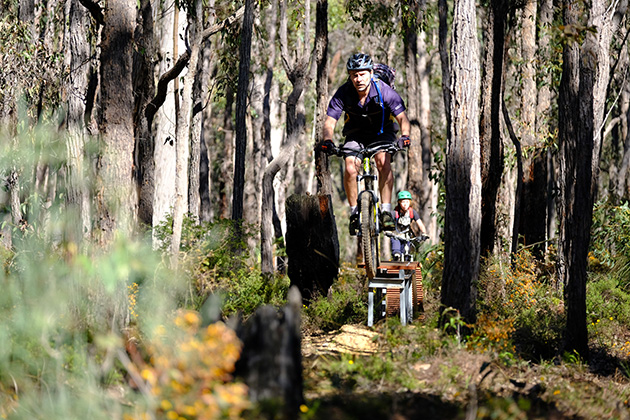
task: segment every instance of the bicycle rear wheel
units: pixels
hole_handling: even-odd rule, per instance
[[[361,217],[362,247],[367,277],[371,279],[375,276],[379,262],[378,240],[378,236],[376,232],[376,216],[377,218],[376,206],[372,194],[366,193],[361,195]]]

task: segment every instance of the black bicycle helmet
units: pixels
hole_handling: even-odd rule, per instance
[[[348,59],[347,64],[347,71],[356,70],[373,70],[373,63],[372,59],[368,54],[358,53],[353,55]]]

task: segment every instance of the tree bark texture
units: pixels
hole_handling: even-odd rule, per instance
[[[176,146],[176,165],[175,200],[173,210],[173,232],[171,241],[172,265],[176,268],[179,255],[183,221],[185,214],[189,209],[189,173],[191,157],[191,129],[193,118],[193,87],[197,74],[201,46],[199,34],[202,28],[201,17],[201,0],[194,0],[191,6],[195,10],[195,14],[189,14],[189,29],[192,42],[187,72],[184,77],[181,105],[177,117]],[[197,16],[195,21],[192,16]],[[196,163],[198,169],[198,162],[197,158]],[[197,170],[197,181],[198,182],[198,170]]]
[[[234,162],[234,184],[232,206],[232,220],[239,221],[243,220],[243,204],[245,185],[245,165],[247,138],[246,120],[247,104],[247,97],[249,86],[249,73],[251,57],[251,48],[255,2],[252,0],[245,0],[245,11],[241,31],[241,37],[239,51],[239,75],[236,102],[236,136]]]
[[[431,73],[430,60],[426,42],[427,34],[424,30],[418,34],[417,40],[418,48],[417,68],[420,98],[418,111],[421,130],[421,137],[420,139],[422,154],[421,162],[422,166],[422,181],[420,187],[419,205],[418,208],[421,213],[421,218],[432,241],[436,244],[439,237],[439,228],[437,222],[437,218],[432,215],[437,209],[437,186],[430,177],[431,171],[433,164],[433,155],[431,109],[430,74]]]
[[[212,45],[210,41],[204,42],[202,61],[202,68],[201,72],[203,75],[201,86],[202,93],[199,113],[201,121],[200,156],[200,220],[204,222],[208,222],[212,220],[216,211],[217,196],[212,196],[216,193],[214,182],[212,178],[212,169],[213,162],[210,161],[210,154],[209,145],[212,144],[209,138],[213,132],[212,125],[212,113],[213,109],[211,99],[212,88],[210,88],[211,72],[214,65]],[[210,7],[214,7],[214,1],[210,1]],[[223,160],[229,160],[226,156]]]
[[[315,56],[317,69],[316,78],[316,93],[317,99],[315,137],[316,144],[323,140],[323,123],[326,117],[326,113],[328,102],[328,12],[328,0],[318,0],[316,8],[316,33],[315,37],[320,41],[315,44],[319,46],[315,52]],[[324,195],[331,195],[333,191],[328,156],[323,152],[315,150],[315,159],[317,186],[318,193]]]
[[[177,52],[180,47],[173,42],[179,42],[173,32],[182,32],[185,24],[184,18],[180,21],[174,12],[173,8],[165,9],[166,5],[161,5],[157,12],[161,17],[156,23],[159,42],[157,54],[161,59],[157,66],[159,80],[156,88],[157,92],[155,97],[147,106],[147,119],[154,134],[154,152],[153,157],[156,170],[154,179],[155,187],[155,193],[153,199],[153,214],[152,223],[154,227],[164,222],[171,213],[174,204],[176,169],[176,117],[177,113],[176,102],[177,95],[172,77],[180,74],[184,67],[178,58]],[[158,106],[153,106],[156,101]]]
[[[422,192],[423,173],[422,156],[422,128],[420,124],[419,113],[419,95],[417,65],[418,52],[417,49],[417,41],[419,26],[417,21],[409,22],[411,18],[403,13],[402,23],[404,34],[403,52],[404,52],[406,88],[407,88],[406,109],[407,116],[410,122],[410,134],[411,144],[407,152],[408,167],[406,187],[412,193],[414,208],[419,211],[424,208],[419,204],[423,201]],[[417,17],[419,9],[416,1],[405,1],[405,3]]]
[[[252,401],[261,403],[268,401],[274,404],[281,403],[282,418],[292,419],[298,418],[299,408],[304,401],[303,390],[301,344],[301,314],[302,300],[298,288],[292,287],[288,294],[288,304],[279,310],[271,306],[264,306],[258,309],[248,321],[237,329],[237,334],[243,343],[241,356],[236,365],[236,376],[243,378],[249,389],[249,396]]]
[[[521,119],[521,142],[525,151],[523,155],[522,206],[520,210],[521,216],[518,232],[525,246],[536,244],[534,251],[539,257],[543,257],[547,228],[546,212],[547,208],[546,194],[547,190],[546,155],[544,151],[544,137],[539,137],[535,131],[536,125],[537,94],[536,81],[536,65],[537,59],[536,34],[537,2],[533,0],[527,0],[524,5],[522,14],[521,47],[523,63],[522,70]]]
[[[451,72],[447,41],[448,35],[448,4],[447,0],[438,0],[438,9],[439,25],[438,44],[440,56],[442,81],[442,92],[444,104],[444,109],[446,120],[446,138],[450,138],[451,120],[450,112],[451,112],[450,74]]]
[[[554,9],[553,0],[540,0],[538,10],[538,22],[537,53],[539,64],[537,71],[539,83],[536,106],[536,133],[540,141],[544,143],[550,138],[551,134],[557,127],[557,123],[551,119],[552,84],[551,57],[550,38],[553,21],[553,15]],[[549,239],[556,238],[557,220],[555,197],[556,181],[556,171],[557,167],[554,163],[554,156],[555,152],[553,148],[547,147],[541,156],[542,164],[545,168],[546,200],[546,231],[545,238]],[[545,242],[544,248],[546,251],[549,242]],[[541,174],[538,170],[534,168],[534,173]],[[537,182],[543,182],[539,178]]]
[[[79,220],[77,241],[87,238],[91,232],[91,224],[90,203],[88,185],[84,180],[88,179],[86,166],[85,143],[88,133],[86,125],[90,120],[90,116],[86,114],[86,105],[87,101],[91,69],[90,54],[90,44],[88,38],[88,30],[90,22],[90,17],[86,9],[74,1],[68,1],[66,12],[69,20],[68,29],[66,34],[69,45],[68,68],[68,79],[66,87],[68,101],[67,126],[69,133],[67,144],[67,177],[68,181],[67,196],[67,203]]]
[[[155,88],[153,73],[153,61],[155,57],[155,49],[153,11],[151,0],[142,0],[135,38],[141,52],[134,51],[134,72],[133,76],[135,97],[136,104],[134,108],[141,111],[134,114],[136,127],[135,144],[135,179],[138,192],[138,220],[147,227],[151,227],[153,222],[153,209],[155,189],[155,164],[154,160],[155,140],[146,111],[147,105],[153,96]]]
[[[450,84],[451,88],[451,125],[450,136],[447,140],[446,189],[447,199],[445,215],[445,250],[441,302],[444,307],[456,309],[466,321],[471,322],[475,319],[476,284],[479,274],[481,211],[480,143],[479,136],[479,109],[478,105],[480,81],[475,2],[471,0],[456,0],[454,7],[453,36],[451,51],[452,64]]]
[[[627,128],[630,126],[630,83],[626,83],[623,89],[621,100],[621,115],[620,115],[622,127],[620,131],[623,149],[621,154],[620,165],[618,172],[614,190],[617,201],[619,202],[630,199],[630,129]]]
[[[500,0],[492,0],[488,10],[487,25],[484,38],[486,45],[483,68],[484,72],[481,91],[480,145],[481,161],[482,201],[481,207],[482,213],[480,244],[481,256],[488,256],[493,254],[497,231],[496,221],[497,217],[497,197],[503,171],[504,153],[500,126],[503,77],[504,77],[504,57],[506,33],[507,4]]]
[[[588,355],[588,335],[586,321],[586,297],[587,263],[594,199],[596,194],[605,107],[605,95],[609,79],[610,63],[609,53],[612,36],[627,9],[627,0],[616,3],[618,9],[609,8],[604,0],[594,0],[591,5],[589,25],[597,28],[597,32],[587,32],[580,56],[578,102],[578,113],[574,115],[577,136],[573,153],[576,161],[574,177],[574,195],[573,210],[570,214],[570,252],[564,255],[568,263],[568,275],[565,287],[565,293],[567,312],[566,337],[566,346],[568,350],[574,350],[584,356]]]
[[[575,118],[579,114],[577,105],[578,101],[579,79],[579,46],[575,39],[568,39],[563,50],[563,64],[558,101],[559,147],[558,198],[557,202],[559,230],[557,270],[558,274],[558,288],[562,290],[566,286],[568,279],[568,268],[573,240],[570,234],[572,229],[569,225],[574,203],[574,189],[573,181],[575,174],[575,159],[574,155],[576,148],[577,129]],[[564,25],[577,25],[579,12],[577,1],[571,0],[565,0],[563,4],[564,18]]]
[[[320,194],[316,196],[292,194],[287,200],[287,222],[286,245],[287,255],[289,259],[288,274],[292,284],[298,287],[305,300],[309,301],[316,296],[326,296],[329,290],[338,274],[339,260],[339,248],[338,235],[331,196]]]
[[[134,101],[132,78],[132,43],[136,17],[136,3],[125,0],[109,0],[102,34],[101,51],[101,99],[102,115],[100,125],[102,140],[102,148],[97,166],[98,184],[96,204],[97,226],[100,231],[101,241],[107,243],[111,240],[114,230],[118,229],[129,230],[131,226],[132,210],[132,172],[134,141],[133,107]]]

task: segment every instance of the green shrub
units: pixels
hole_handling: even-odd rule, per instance
[[[125,354],[127,327],[135,324],[140,331],[147,331],[159,324],[175,310],[177,303],[185,293],[185,287],[161,265],[159,255],[151,251],[148,245],[119,238],[107,252],[91,251],[80,252],[74,243],[51,244],[34,236],[16,242],[14,258],[0,276],[3,292],[0,296],[0,338],[3,344],[0,350],[0,415],[9,418],[44,418],[48,419],[87,418],[101,419],[120,418],[124,403],[109,390],[114,388],[126,393],[130,391],[129,383],[125,382],[119,356]],[[134,299],[129,301],[128,291],[133,289]],[[130,302],[137,317],[132,319]],[[140,396],[130,393],[128,397],[133,399]]]
[[[343,324],[361,323],[365,323],[367,319],[367,291],[363,285],[364,278],[361,272],[343,267],[340,272],[340,277],[336,280],[331,289],[330,297],[324,296],[316,296],[305,310],[305,324],[310,327],[316,329],[331,330],[340,328]]]
[[[270,278],[264,277],[246,249],[245,240],[253,234],[253,226],[244,226],[242,242],[238,242],[234,221],[223,219],[212,222],[197,223],[189,215],[183,220],[181,250],[181,265],[190,281],[189,306],[198,311],[211,294],[220,294],[224,300],[223,313],[227,315],[240,312],[246,316],[252,313],[262,304],[271,304],[279,306],[285,303],[289,284],[288,277],[280,275]],[[172,233],[172,216],[169,215],[155,230],[161,251],[166,254],[170,251],[170,240]]]
[[[630,291],[630,248],[630,207],[627,201],[621,205],[616,206],[607,201],[600,201],[595,204],[593,212],[593,222],[591,230],[591,251],[589,261],[591,268],[596,269],[604,267],[611,269],[621,270],[625,275],[620,286]]]
[[[528,250],[520,250],[509,263],[506,258],[496,257],[488,261],[480,277],[479,288],[479,322],[471,339],[474,345],[508,352],[511,344],[523,358],[537,360],[549,358],[557,354],[560,347],[565,320],[563,302],[562,298],[552,286],[542,262],[538,261]],[[500,326],[511,331],[507,336],[496,330]]]

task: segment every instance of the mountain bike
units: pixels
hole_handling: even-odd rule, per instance
[[[358,151],[343,147],[335,147],[326,153],[343,157],[346,152],[354,152],[358,154],[358,158],[361,162],[361,172],[357,175],[358,193],[358,198],[357,202],[360,219],[358,236],[361,236],[361,243],[367,277],[371,279],[376,275],[379,264],[378,236],[381,230],[380,221],[380,209],[378,205],[378,197],[375,188],[377,177],[374,167],[373,157],[380,152],[386,152],[393,155],[397,152],[403,150],[396,143],[388,142],[375,142]]]

